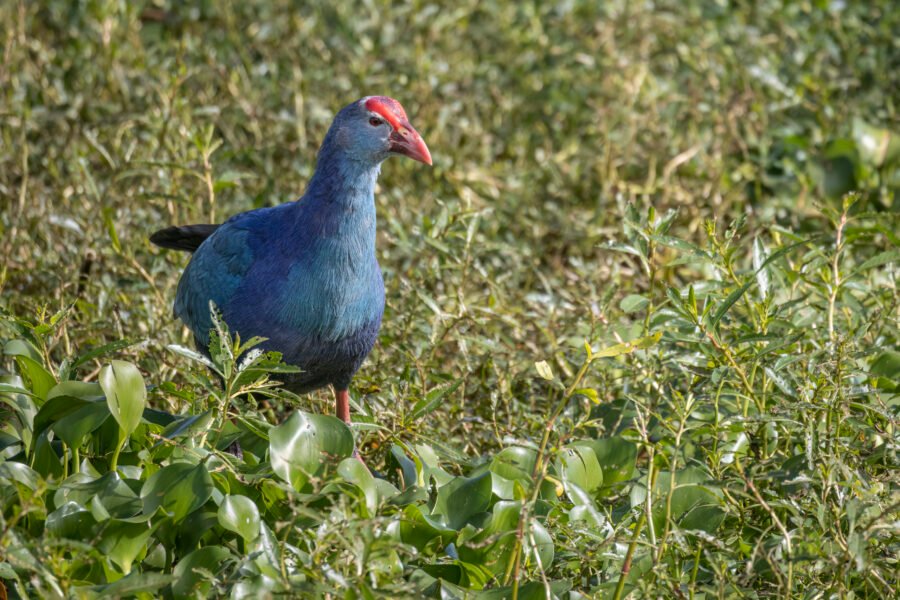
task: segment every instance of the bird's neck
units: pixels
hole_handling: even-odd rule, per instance
[[[314,244],[318,251],[344,257],[354,264],[369,263],[368,258],[375,256],[376,222],[374,192],[380,165],[360,162],[330,149],[327,144],[320,153],[315,173],[304,196],[298,204],[300,211],[298,222],[305,233],[297,238]]]
[[[380,163],[372,163],[356,160],[330,145],[324,145],[320,152],[316,170],[307,190],[306,198],[324,206],[330,205],[335,212],[364,210],[370,206],[374,213],[374,191],[380,169]]]

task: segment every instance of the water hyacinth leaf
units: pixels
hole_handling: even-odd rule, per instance
[[[559,463],[557,467],[564,481],[571,481],[584,490],[591,493],[598,489],[603,483],[603,475],[602,470],[595,454],[590,447],[574,446],[560,450]]]
[[[151,594],[170,584],[174,580],[174,576],[155,572],[145,572],[133,571],[128,575],[107,585],[94,586],[86,588],[81,588],[95,595],[86,597],[101,598],[111,598],[150,597],[154,596],[142,596],[142,594]]]
[[[53,536],[74,539],[89,539],[93,534],[93,528],[96,522],[90,511],[80,504],[71,501],[65,503],[48,515],[45,524],[46,531]]]
[[[147,393],[143,378],[137,368],[131,363],[115,360],[101,369],[99,377],[100,384],[105,394],[110,411],[118,423],[124,438],[130,435],[137,427],[140,422],[145,407]]]
[[[172,440],[177,439],[181,437],[199,434],[208,430],[213,422],[213,413],[211,409],[198,414],[186,416],[169,424],[161,433],[161,437]]]
[[[669,515],[674,525],[684,530],[699,530],[712,534],[723,520],[725,515],[721,493],[709,484],[710,476],[701,469],[693,467],[676,472],[675,477],[675,485],[668,505],[671,510]],[[653,492],[655,500],[653,504],[653,520],[657,531],[662,531],[665,523],[667,503],[666,499],[669,494],[672,474],[667,471],[659,472]]]
[[[53,424],[50,428],[67,444],[74,449],[81,446],[86,436],[101,426],[110,416],[107,404],[100,402],[89,402],[63,417]]]
[[[424,485],[424,482],[420,476],[421,472],[421,464],[417,464],[415,460],[406,455],[403,448],[397,445],[391,446],[391,454],[400,469],[401,482],[404,489],[414,485]]]
[[[579,445],[589,446],[593,451],[602,470],[603,476],[603,488],[608,490],[628,481],[634,476],[637,457],[637,445],[629,440],[617,436],[585,442],[579,442]]]
[[[177,523],[206,503],[213,491],[213,482],[205,464],[176,463],[164,467],[149,477],[143,486],[140,495],[143,502],[143,513],[150,516],[160,509]]]
[[[420,551],[425,550],[426,546],[435,545],[435,550],[440,551],[457,536],[457,531],[441,523],[439,519],[433,518],[425,513],[424,507],[420,505],[408,505],[403,511],[403,517],[400,521],[399,532],[402,541],[415,547]]]
[[[220,506],[217,514],[219,524],[225,529],[238,534],[246,542],[250,542],[259,535],[260,517],[258,507],[250,498],[242,495],[229,495],[225,496]]]
[[[269,432],[270,461],[274,472],[283,480],[299,490],[305,485],[309,478],[322,472],[328,467],[336,466],[339,462],[352,454],[354,446],[352,434],[346,424],[334,417],[295,411],[283,425],[272,428]]]
[[[95,382],[69,381],[63,381],[56,385],[48,392],[47,397],[48,401],[58,396],[68,396],[77,398],[86,401],[105,401],[105,396],[103,390],[99,384]]]
[[[392,497],[398,493],[397,489],[387,481],[373,477],[369,470],[356,458],[351,457],[343,460],[338,467],[339,475],[362,490],[364,494],[367,508],[370,514],[374,515],[380,503],[385,499]]]
[[[126,575],[131,572],[132,565],[135,560],[141,560],[147,551],[147,543],[154,529],[149,523],[144,522],[134,523],[118,521],[111,523],[104,528],[100,542],[99,547],[121,570]]]
[[[213,576],[225,568],[227,560],[232,557],[231,553],[225,548],[221,546],[206,546],[188,554],[175,567],[173,573],[175,580],[172,585],[172,591],[175,599],[200,597],[207,595],[211,589],[212,583],[207,576]]]
[[[54,501],[58,506],[67,501],[73,501],[86,506],[96,500],[102,504],[104,510],[113,518],[122,519],[133,517],[142,511],[142,503],[140,498],[122,478],[115,472],[111,471],[98,478],[84,472],[75,474],[64,480],[54,495]]]
[[[439,488],[432,514],[441,517],[443,523],[454,529],[460,529],[472,517],[487,510],[490,504],[492,487],[490,474],[485,472],[473,478],[457,477]]]

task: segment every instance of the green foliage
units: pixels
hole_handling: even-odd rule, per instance
[[[13,597],[145,597],[575,598],[890,597],[898,587],[898,421],[900,394],[897,192],[900,182],[896,41],[900,12],[889,2],[671,2],[465,3],[451,7],[380,1],[368,4],[63,2],[0,2],[0,340],[0,585]],[[378,248],[389,298],[380,343],[354,382],[352,427],[333,419],[328,391],[300,398],[279,390],[276,381],[291,368],[257,349],[258,340],[233,340],[218,318],[208,357],[190,349],[190,335],[171,319],[171,301],[185,256],[152,248],[145,238],[167,224],[220,221],[233,213],[298,197],[312,173],[314,153],[335,110],[355,97],[383,92],[401,99],[435,156],[432,171],[390,160],[380,179]],[[351,455],[357,447],[372,472]]]

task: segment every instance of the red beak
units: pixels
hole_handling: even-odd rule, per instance
[[[417,131],[413,128],[409,122],[403,119],[390,135],[390,150],[391,152],[403,155],[428,165],[432,165],[432,159],[426,144]]]

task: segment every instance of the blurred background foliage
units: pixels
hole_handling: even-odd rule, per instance
[[[390,160],[380,178],[378,250],[387,285],[387,309],[380,343],[355,381],[359,420],[383,425],[359,431],[365,452],[377,467],[385,463],[392,438],[431,444],[455,475],[466,472],[503,447],[538,438],[558,397],[534,366],[541,361],[567,385],[580,368],[585,340],[596,348],[666,331],[658,356],[587,371],[584,383],[608,409],[572,406],[561,416],[568,426],[599,436],[624,432],[643,443],[640,465],[669,450],[673,430],[642,436],[627,406],[634,393],[648,402],[649,430],[680,419],[675,395],[697,392],[704,399],[723,381],[707,352],[717,354],[736,382],[740,352],[721,354],[721,340],[679,338],[668,320],[691,285],[713,305],[756,276],[766,256],[808,238],[754,301],[733,299],[743,344],[783,316],[782,336],[804,335],[779,351],[794,356],[794,378],[811,377],[822,364],[834,366],[835,328],[854,347],[854,385],[861,385],[879,349],[897,349],[897,277],[890,253],[898,242],[900,171],[900,13],[892,2],[798,1],[515,2],[205,2],[47,1],[0,4],[0,309],[36,322],[68,308],[63,326],[50,329],[44,358],[50,363],[117,339],[134,341],[118,355],[138,364],[150,380],[190,388],[189,365],[165,346],[189,341],[187,331],[171,317],[171,302],[185,255],[152,248],[147,235],[169,224],[220,221],[237,212],[298,198],[313,171],[316,150],[336,110],[363,95],[384,94],[399,98],[433,151],[434,169]],[[623,557],[578,555],[589,539],[572,535],[569,555],[553,569],[587,593],[616,578]],[[790,414],[791,396],[782,390],[806,384],[773,377],[750,381],[758,414]],[[846,259],[857,267],[875,259],[840,295],[827,286],[837,231],[845,231]],[[794,452],[791,434],[802,448],[820,415],[813,406],[810,421],[783,430],[779,449],[761,451],[774,473]],[[885,547],[897,551],[896,528],[892,544],[878,547],[873,576],[836,589],[877,595],[892,583]],[[856,440],[887,445],[896,461],[896,407],[877,399],[884,422]],[[463,379],[447,398],[410,419],[410,408],[436,387]],[[756,515],[730,514],[728,523],[766,527],[769,511],[759,502]],[[156,390],[149,402],[172,413],[184,410],[183,398]],[[896,479],[873,492],[874,503],[896,508]],[[782,590],[782,577],[755,581],[748,571],[741,589]],[[303,409],[326,413],[331,401],[325,391],[303,401]],[[611,539],[627,544],[634,521],[612,519],[617,528]],[[710,432],[701,430],[686,455],[695,459]],[[96,378],[100,362],[82,364],[81,377]],[[276,423],[287,414],[276,404],[266,415]],[[804,362],[818,351],[829,360]],[[840,368],[833,389],[844,390]]]

